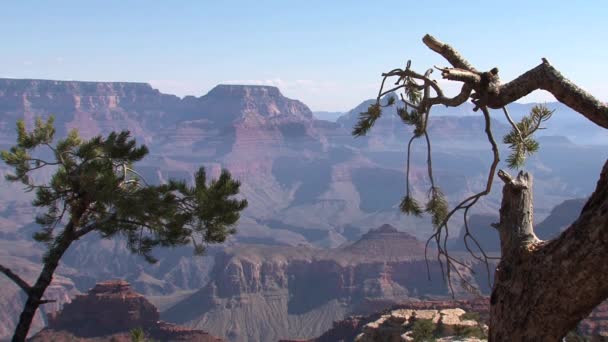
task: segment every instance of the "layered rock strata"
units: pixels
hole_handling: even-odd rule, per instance
[[[132,290],[129,283],[121,280],[113,280],[99,283],[85,295],[79,295],[70,303],[65,305],[61,311],[48,315],[48,327],[44,329],[31,340],[36,341],[45,341],[78,340],[82,341],[110,339],[121,340],[128,338],[131,331],[135,329],[142,329],[148,338],[164,341],[198,341],[202,342],[221,341],[221,339],[216,338],[200,330],[196,330],[161,321],[158,310],[143,296]]]
[[[303,247],[238,245],[217,256],[210,283],[204,288],[163,313],[164,319],[205,330],[233,341],[271,341],[283,338],[295,339],[316,336],[331,328],[331,323],[352,314],[370,312],[372,308],[385,308],[402,301],[420,297],[431,298],[449,296],[448,285],[442,279],[440,265],[435,261],[429,260],[429,269],[432,282],[427,279],[427,265],[424,254],[424,244],[408,233],[401,232],[388,224],[370,231],[355,243],[331,250],[325,250]],[[471,267],[483,275],[484,266],[475,264],[475,260],[468,260]],[[473,274],[467,274],[474,283],[478,281]],[[463,289],[457,289],[461,295],[467,295]]]

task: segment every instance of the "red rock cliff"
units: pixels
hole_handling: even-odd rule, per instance
[[[121,280],[113,280],[99,283],[85,295],[79,295],[70,303],[65,305],[62,311],[49,316],[47,327],[34,337],[33,341],[65,340],[78,339],[83,340],[110,337],[120,340],[128,337],[129,332],[133,329],[142,328],[149,338],[165,341],[222,341],[200,330],[195,330],[160,321],[158,310],[143,296],[132,290],[129,283]]]
[[[384,225],[367,233],[355,244],[332,250],[323,250],[306,247],[294,247],[238,245],[217,256],[210,284],[162,314],[166,319],[206,330],[234,341],[271,341],[286,338],[296,339],[317,336],[331,327],[331,322],[353,313],[370,312],[370,299],[385,300],[384,307],[409,298],[421,296],[447,296],[449,292],[447,285],[442,281],[441,270],[436,261],[431,261],[429,266],[433,282],[427,280],[427,265],[424,258],[424,244],[412,236],[388,225]]]

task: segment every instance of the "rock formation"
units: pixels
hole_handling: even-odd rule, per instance
[[[420,297],[446,297],[449,293],[447,284],[442,281],[441,269],[435,260],[428,261],[432,281],[427,280],[427,266],[424,255],[424,244],[408,233],[401,232],[389,225],[384,225],[365,234],[355,243],[334,250],[323,250],[306,247],[300,247],[237,245],[218,255],[211,276],[211,282],[204,288],[163,313],[163,319],[206,330],[234,341],[270,341],[282,338],[305,338],[317,335],[330,328],[332,322],[353,313],[368,312],[382,301],[382,308],[404,300]],[[483,282],[483,266],[475,263],[471,258],[470,265],[482,275],[478,280],[470,273],[471,280]],[[461,294],[466,295],[465,290],[459,289]]]
[[[110,131],[127,129],[142,142],[152,143],[154,131],[159,129],[166,120],[173,120],[174,113],[186,111],[187,105],[176,96],[163,94],[144,83],[118,82],[92,82],[15,79],[0,79],[0,110],[3,122],[8,124],[0,126],[3,135],[1,143],[10,142],[14,136],[14,122],[21,117],[31,123],[36,116],[47,117],[51,114],[55,116],[59,136],[64,136],[69,129],[76,128],[87,138],[102,133],[106,134]]]
[[[160,321],[158,310],[143,296],[131,290],[129,283],[121,280],[113,280],[99,283],[85,295],[79,295],[70,303],[65,305],[61,311],[48,315],[48,326],[35,336],[31,341],[67,340],[71,338],[84,341],[103,338],[108,340],[112,338],[120,340],[129,336],[130,331],[134,329],[142,329],[148,338],[164,341],[193,341],[208,342],[220,340],[200,330],[195,330]]]
[[[191,248],[154,251],[161,262],[150,266],[127,251],[121,239],[101,240],[96,236],[87,236],[69,249],[57,274],[71,281],[76,291],[85,291],[101,279],[126,278],[138,292],[162,297],[162,307],[168,307],[190,292],[214,293],[205,304],[220,316],[191,325],[213,325],[226,332],[261,331],[281,337],[317,335],[333,321],[355,312],[367,313],[393,303],[395,298],[446,293],[444,284],[434,282],[427,292],[426,267],[420,256],[406,260],[397,244],[384,246],[369,241],[333,252],[325,252],[315,248],[335,248],[356,240],[367,228],[389,223],[419,237],[429,237],[430,220],[400,216],[398,206],[404,191],[404,146],[410,133],[388,109],[369,138],[354,139],[349,132],[363,104],[337,123],[315,120],[305,104],[285,97],[275,86],[220,85],[203,96],[181,98],[162,93],[143,83],[0,79],[0,150],[15,142],[15,120],[22,118],[30,124],[36,116],[56,115],[57,137],[64,136],[69,128],[78,128],[85,137],[128,128],[138,141],[148,145],[152,153],[138,165],[138,171],[154,184],[175,177],[191,181],[194,171],[203,164],[213,177],[226,167],[243,183],[241,188],[250,205],[239,224],[232,248],[220,254],[215,272],[220,277],[207,285],[216,250],[212,247],[208,256],[193,259]],[[483,187],[489,149],[477,141],[484,138],[481,117],[432,116],[429,129],[434,143],[433,164],[437,180],[451,202]],[[566,199],[587,196],[596,178],[606,147],[578,146],[563,140],[554,148],[551,142],[544,143],[537,157],[530,159],[530,168],[537,176],[535,200],[544,212]],[[28,246],[7,254],[33,264],[40,264],[39,248],[30,243],[35,213],[31,205],[31,193],[23,193],[20,185],[3,183],[7,168],[0,162],[0,187],[9,190],[0,192],[0,251],[8,251],[8,246]],[[0,298],[0,334],[0,339],[9,335],[22,301],[18,291],[2,290]],[[411,172],[413,192],[423,197],[426,192],[426,155],[417,141]],[[259,312],[276,312],[275,326],[256,328],[246,324],[245,310],[249,316]],[[479,214],[497,211],[497,191],[479,206]],[[234,243],[262,243],[277,250],[269,253],[267,247],[240,247]],[[325,296],[311,302],[304,297],[314,288]],[[232,311],[243,313],[230,328],[226,318]],[[419,250],[409,238],[399,240],[416,254]],[[440,279],[439,270],[432,266],[432,279]],[[563,164],[564,149],[573,162]],[[485,278],[484,268],[476,272]],[[40,328],[44,318],[37,319]],[[318,326],[314,333],[308,327]]]
[[[442,316],[437,314],[445,310],[461,309],[469,313],[473,313],[479,317],[479,322],[486,324],[489,320],[489,297],[479,297],[474,299],[464,300],[422,301],[410,301],[400,303],[387,310],[382,310],[366,316],[352,316],[346,319],[334,322],[332,328],[316,338],[308,341],[313,342],[353,341],[359,336],[367,338],[376,334],[394,334],[407,331],[408,325],[403,326],[403,313],[410,313],[414,311],[432,312],[433,318],[438,320]],[[593,310],[591,314],[579,324],[578,333],[584,336],[608,336],[608,303],[604,302]],[[398,336],[397,342],[403,333]]]
[[[434,326],[434,336],[439,338],[438,341],[451,341],[455,340],[472,342],[478,341],[487,333],[488,327],[484,324],[473,319],[465,317],[466,312],[459,308],[450,308],[452,309],[430,310],[423,310],[401,309],[393,310],[383,315],[378,319],[363,326],[362,332],[356,336],[354,341],[359,342],[392,341],[402,341],[406,342],[415,341],[414,336],[415,326],[418,321],[426,320],[431,322]],[[472,338],[471,335],[478,335]]]

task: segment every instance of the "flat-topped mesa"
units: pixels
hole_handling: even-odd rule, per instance
[[[130,284],[126,281],[118,279],[120,280],[112,280],[100,282],[96,284],[93,288],[89,290],[89,295],[108,296],[129,296],[144,297],[132,290]]]
[[[37,115],[46,116],[53,113],[60,122],[70,119],[76,113],[88,113],[89,116],[99,120],[103,118],[103,114],[109,111],[166,111],[186,108],[187,103],[174,95],[164,94],[147,83],[129,82],[64,81],[60,80],[18,79],[0,79],[0,103],[4,112],[16,112],[20,115]],[[128,115],[132,120],[135,115]],[[110,120],[114,117],[109,117],[105,120]]]
[[[134,328],[155,326],[160,317],[158,310],[143,296],[133,291],[127,282],[120,280],[113,280],[99,283],[85,295],[79,295],[70,303],[65,305],[62,311],[50,315],[48,321],[48,328],[55,330],[67,330],[79,336],[102,336],[129,330]]]
[[[205,114],[210,116],[214,121],[251,120],[255,121],[271,119],[277,119],[295,121],[313,121],[313,116],[312,112],[304,103],[283,96],[278,88],[273,86],[221,84],[212,89],[204,96],[200,98]]]
[[[283,97],[278,87],[273,86],[257,85],[247,85],[225,84],[219,84],[207,93],[208,96],[242,97],[250,96],[255,97]]]
[[[196,330],[160,321],[160,316],[157,308],[153,305],[142,295],[132,290],[130,284],[123,280],[111,280],[98,283],[85,295],[79,295],[59,312],[48,315],[48,326],[33,338],[33,341],[66,340],[78,339],[84,341],[101,337],[120,341],[128,339],[129,332],[134,329],[141,328],[148,337],[158,340],[221,341],[201,330]]]
[[[135,95],[159,95],[160,92],[147,83],[137,82],[109,82],[54,80],[32,79],[12,79],[0,78],[0,95],[8,96],[9,95],[59,95],[66,94],[82,96],[118,96],[125,97]]]
[[[19,119],[24,119],[27,125],[32,125],[36,117],[46,118],[52,114],[55,118],[56,136],[65,136],[70,129],[77,128],[83,137],[88,138],[101,134],[105,135],[112,131],[129,130],[139,141],[149,143],[153,140],[154,134],[161,128],[178,119],[179,113],[192,111],[192,100],[183,100],[174,95],[164,94],[147,83],[121,82],[93,82],[26,79],[0,79],[0,113],[2,117],[0,128],[0,143],[14,141],[14,123]]]

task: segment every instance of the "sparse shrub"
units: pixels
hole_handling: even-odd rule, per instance
[[[133,329],[130,331],[131,341],[134,342],[145,342],[145,334],[144,330],[140,327]]]
[[[415,342],[432,342],[437,340],[434,337],[434,333],[436,326],[431,320],[425,319],[419,319],[421,320],[416,320],[412,326],[412,333],[411,335]]]
[[[584,336],[575,330],[573,331],[571,331],[565,336],[564,341],[567,342],[587,342],[591,341],[591,339],[587,337]]]
[[[460,316],[461,321],[462,320],[473,320],[479,322],[481,321],[480,314],[476,312],[467,312]]]

